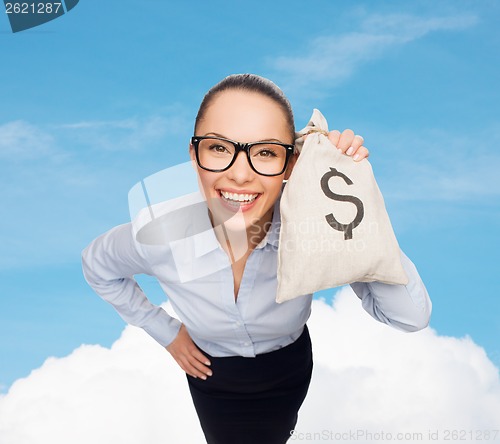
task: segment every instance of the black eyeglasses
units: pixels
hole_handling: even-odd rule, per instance
[[[248,161],[253,171],[261,175],[268,176],[276,176],[283,173],[294,150],[294,145],[275,142],[265,142],[243,143],[238,142],[228,139],[211,136],[193,136],[190,141],[194,148],[198,165],[203,169],[214,172],[223,172],[231,167],[240,151],[246,152]]]

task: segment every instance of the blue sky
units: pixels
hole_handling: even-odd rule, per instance
[[[314,107],[320,109],[333,129],[351,128],[363,136],[400,245],[417,266],[434,304],[431,325],[440,335],[472,338],[500,366],[500,303],[496,286],[500,221],[499,207],[500,133],[498,114],[498,62],[500,5],[496,1],[374,2],[316,1],[312,8],[299,1],[249,2],[176,2],[144,1],[96,2],[83,0],[69,14],[37,28],[12,35],[6,16],[0,16],[0,203],[3,216],[0,220],[0,391],[6,391],[12,382],[40,366],[48,356],[64,356],[83,343],[109,346],[123,330],[123,321],[86,285],[81,272],[80,252],[92,239],[113,226],[129,221],[127,193],[136,182],[162,169],[188,160],[187,147],[198,105],[207,89],[230,73],[253,72],[270,78],[290,96],[298,129],[306,124]],[[142,286],[153,301],[160,304],[165,298],[153,278],[139,277]],[[331,297],[333,290],[322,294]]]

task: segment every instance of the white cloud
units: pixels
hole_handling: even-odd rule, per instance
[[[320,301],[313,301],[313,312],[308,324],[311,332],[315,365],[309,394],[302,407],[296,429],[298,433],[319,433],[325,431],[345,433],[368,430],[389,433],[423,433],[425,438],[429,430],[438,430],[441,439],[421,442],[444,442],[444,429],[477,430],[498,429],[500,424],[500,386],[498,370],[488,359],[484,351],[470,339],[438,336],[431,328],[415,333],[402,333],[375,321],[361,309],[359,301],[349,288],[345,288],[338,294],[333,308]],[[170,355],[139,329],[128,327],[110,349],[97,346],[83,345],[67,357],[49,359],[29,376],[14,383],[9,392],[0,399],[0,442],[4,444],[115,443],[172,443],[187,444],[204,442],[187,386],[184,374]],[[319,439],[306,441],[306,434],[303,438],[289,441],[318,443]],[[361,437],[355,442],[374,442]]]
[[[78,122],[65,125],[45,125],[22,121],[0,122],[0,207],[10,217],[4,217],[0,222],[0,241],[3,253],[0,257],[0,269],[64,263],[74,260],[74,252],[80,250],[96,231],[109,224],[113,214],[126,214],[127,193],[132,185],[140,179],[139,171],[155,171],[167,165],[167,160],[184,152],[187,159],[188,137],[185,108],[181,105],[172,105],[140,117],[131,117],[123,120]]]
[[[388,196],[405,201],[440,201],[469,202],[500,197],[500,186],[498,182],[498,172],[500,165],[500,157],[494,154],[490,156],[481,156],[471,157],[464,163],[451,159],[444,163],[425,164],[406,161],[398,162],[397,170],[401,172],[411,172],[409,176],[404,177],[403,174],[396,174],[390,181],[392,185]]]
[[[72,136],[77,138],[78,141],[86,143],[94,149],[99,149],[119,151],[135,150],[147,148],[150,143],[159,140],[166,135],[169,127],[169,119],[159,116],[150,116],[142,119],[136,118],[130,118],[114,121],[84,121],[71,124],[67,124],[59,126],[60,129],[69,130]]]
[[[406,201],[414,201],[483,202],[500,197],[500,184],[497,178],[500,167],[500,155],[490,147],[500,144],[500,129],[492,126],[467,133],[428,128],[424,129],[393,131],[388,132],[382,129],[373,132],[372,140],[367,143],[378,162],[386,171],[384,178],[385,186],[384,197]],[[488,134],[488,144],[478,143],[477,134]]]
[[[0,125],[0,159],[15,162],[23,162],[27,160],[46,159],[54,160],[58,156],[63,155],[54,148],[54,137],[39,127],[23,120],[18,120],[5,123]]]
[[[93,150],[120,151],[132,151],[151,150],[151,145],[163,140],[172,140],[172,138],[186,133],[186,128],[191,128],[192,122],[188,117],[187,109],[182,105],[177,104],[166,108],[157,113],[141,117],[130,117],[125,119],[98,121],[83,121],[55,126],[56,129],[66,132],[72,139],[89,147]]]
[[[66,443],[70,441],[75,444],[92,442],[97,444],[122,443],[154,443],[159,442],[191,443],[202,442],[202,435],[195,425],[197,419],[186,390],[184,374],[167,352],[163,350],[140,330],[133,327],[127,327],[120,338],[109,350],[97,345],[82,345],[70,355],[60,359],[50,358],[27,378],[16,381],[7,395],[0,399],[0,443],[5,444]]]
[[[320,36],[312,39],[299,55],[281,56],[269,61],[271,67],[282,74],[284,89],[291,92],[307,86],[309,94],[327,83],[330,88],[336,86],[349,77],[361,66],[368,61],[378,58],[391,49],[423,37],[429,33],[441,30],[459,30],[474,26],[478,21],[477,17],[470,15],[439,17],[422,17],[405,14],[379,15],[375,14],[364,18],[360,23],[354,23],[352,27],[358,31],[334,35]]]
[[[442,30],[456,30],[465,29],[478,23],[478,18],[473,15],[464,15],[441,17],[420,17],[408,14],[393,14],[387,15],[373,14],[365,18],[361,23],[361,27],[365,32],[382,34],[389,33],[394,36],[398,36],[400,41],[404,42],[413,40],[424,36],[430,32]]]

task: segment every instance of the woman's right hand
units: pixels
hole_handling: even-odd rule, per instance
[[[183,370],[184,371],[191,376],[197,378],[207,379],[206,375],[211,376],[213,372],[206,366],[211,364],[207,357],[203,355],[193,342],[184,324],[182,324],[175,339],[165,348],[172,356]]]

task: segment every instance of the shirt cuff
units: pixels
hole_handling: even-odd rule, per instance
[[[142,327],[144,331],[145,331],[163,347],[167,347],[176,337],[182,324],[180,320],[171,316],[161,307],[157,307],[154,314]]]

